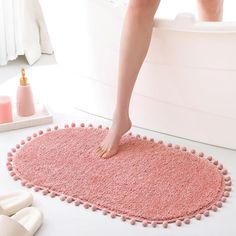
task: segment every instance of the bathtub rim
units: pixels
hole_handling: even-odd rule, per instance
[[[197,33],[206,33],[213,34],[211,33],[222,34],[229,34],[236,33],[236,21],[234,22],[204,22],[196,20],[192,23],[188,25],[183,26],[175,24],[175,19],[173,20],[162,18],[155,18],[154,21],[154,29],[161,30],[170,30],[176,32]]]
[[[178,32],[201,33],[207,33],[212,34],[210,33],[223,34],[229,34],[236,33],[236,21],[223,21],[219,22],[201,21],[197,19],[193,13],[187,12],[180,12],[182,13],[177,13],[175,18],[171,19],[167,18],[160,18],[156,15],[154,19],[154,24],[153,28],[155,29],[162,30],[166,30],[164,29],[175,31],[173,32]],[[101,7],[109,7],[117,10],[117,14],[115,14],[117,18],[123,19],[125,14],[125,11],[127,7],[128,6],[122,3],[118,3],[118,4],[114,2],[106,0],[96,0],[96,3],[92,1],[89,1],[94,4],[101,5]],[[181,19],[182,16],[183,18],[183,22],[177,23],[177,19]],[[186,17],[186,21],[184,21],[184,17]],[[189,18],[191,20],[188,22]]]

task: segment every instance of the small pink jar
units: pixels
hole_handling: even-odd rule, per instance
[[[11,98],[7,96],[0,96],[0,124],[5,123],[9,123],[13,121],[12,112],[12,107]]]

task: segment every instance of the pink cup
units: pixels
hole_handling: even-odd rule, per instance
[[[12,114],[12,107],[11,98],[7,96],[0,96],[0,124],[5,123],[9,123],[13,121]]]

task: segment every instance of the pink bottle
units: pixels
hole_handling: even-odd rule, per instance
[[[20,84],[17,91],[17,114],[20,116],[29,116],[34,115],[35,111],[33,97],[31,87],[28,83],[27,79],[25,76],[25,70],[26,69],[22,68],[22,76],[20,80]]]

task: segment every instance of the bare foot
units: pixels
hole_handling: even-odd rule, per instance
[[[114,155],[118,152],[119,144],[121,137],[131,128],[132,124],[129,118],[130,117],[126,118],[123,118],[119,119],[115,118],[114,117],[112,126],[107,135],[100,145],[96,150],[98,155],[99,156],[103,158],[108,158]]]

